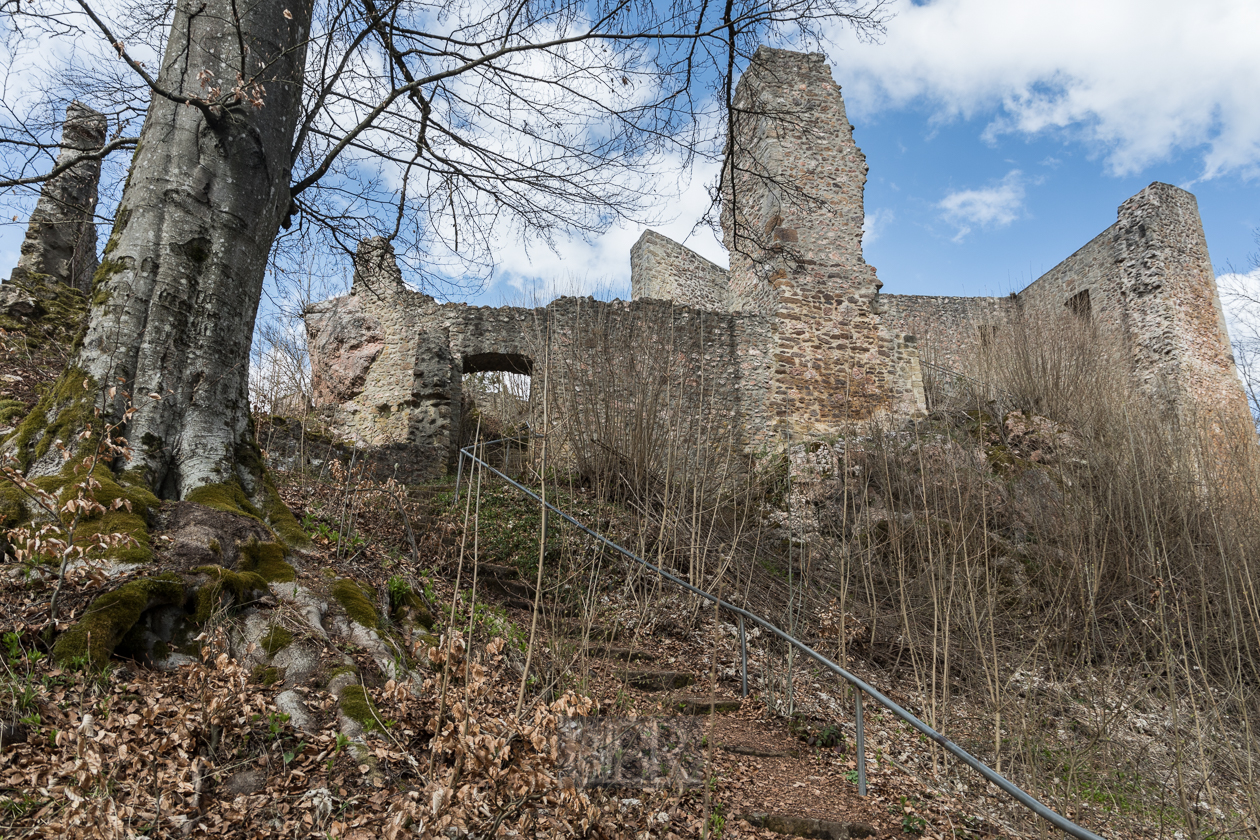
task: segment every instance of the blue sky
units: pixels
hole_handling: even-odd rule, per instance
[[[1260,54],[1253,43],[1260,30],[1260,0],[905,0],[894,0],[887,34],[879,44],[860,44],[842,27],[833,27],[824,46],[869,164],[866,254],[890,293],[947,294],[1003,294],[1023,287],[1114,222],[1117,205],[1155,180],[1188,188],[1197,195],[1213,262],[1220,272],[1232,264],[1260,292],[1260,271],[1249,271],[1249,256],[1260,249],[1252,235],[1260,225]],[[555,251],[504,238],[498,277],[474,302],[493,304],[522,300],[525,290],[629,296],[629,249],[644,227],[626,224],[592,241],[560,240]],[[686,172],[663,163],[661,182],[682,187],[662,194],[660,216],[651,226],[724,265],[726,255],[708,230],[693,228],[707,207],[706,189],[717,173],[711,164]],[[0,267],[15,264],[25,216],[17,223],[0,226]]]
[[[1154,180],[1177,184],[1197,195],[1214,266],[1247,269],[1260,219],[1260,55],[1253,42],[1260,29],[1260,3],[1255,0],[1052,0],[938,0],[918,4],[900,0],[881,44],[860,44],[838,26],[825,46],[836,80],[841,84],[858,144],[868,157],[866,260],[877,268],[887,293],[956,295],[1003,294],[1022,288],[1114,222],[1118,205]],[[510,300],[528,286],[580,292],[603,289],[628,297],[628,250],[643,226],[616,228],[594,242],[563,241],[555,253],[506,247],[500,279],[477,302]],[[715,172],[702,170],[679,176],[689,180],[670,222],[652,227],[679,240],[686,238],[705,206],[703,187]],[[724,265],[722,249],[707,231],[699,231],[686,244]]]

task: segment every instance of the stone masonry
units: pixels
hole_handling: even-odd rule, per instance
[[[11,275],[11,281],[29,284],[33,281],[47,284],[62,283],[88,293],[97,265],[95,215],[101,164],[99,160],[82,161],[45,182],[29,224],[18,262]],[[104,115],[76,101],[68,106],[64,123],[60,150],[56,163],[60,165],[84,153],[100,149],[106,141],[107,122]]]
[[[403,446],[430,453],[429,463],[452,465],[460,437],[463,374],[494,370],[532,374],[530,410],[536,430],[546,408],[552,426],[569,422],[582,430],[591,451],[661,450],[661,434],[687,429],[692,455],[706,444],[693,431],[747,453],[836,432],[877,416],[913,416],[925,410],[920,347],[929,347],[934,365],[969,372],[980,350],[1002,340],[999,328],[1013,317],[1089,318],[1125,341],[1138,382],[1167,410],[1183,415],[1212,409],[1236,418],[1250,416],[1233,363],[1195,200],[1185,191],[1157,182],[1121,206],[1117,223],[1022,292],[1002,299],[883,295],[875,269],[864,262],[861,245],[866,164],[823,56],[760,48],[736,89],[734,127],[722,189],[722,225],[731,265],[727,271],[652,230],[631,248],[632,302],[563,298],[536,309],[443,304],[406,288],[386,240],[366,240],[359,249],[351,294],[312,306],[307,319],[316,405],[333,407],[337,426],[365,444]]]
[[[898,330],[915,332],[932,354],[933,364],[969,375],[986,352],[1001,352],[1002,329],[1016,316],[1044,323],[1067,316],[1085,318],[1120,344],[1135,382],[1169,417],[1207,419],[1220,428],[1249,427],[1249,412],[1233,358],[1194,195],[1168,184],[1154,183],[1120,205],[1117,222],[1023,290],[1002,299],[888,295],[885,299],[885,319]]]

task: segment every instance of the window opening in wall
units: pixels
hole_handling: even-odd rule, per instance
[[[1086,320],[1091,319],[1091,304],[1089,290],[1084,290],[1069,298],[1066,302],[1065,305],[1072,313]]]
[[[980,348],[989,348],[993,342],[995,329],[993,325],[980,325],[978,329],[979,331]]]

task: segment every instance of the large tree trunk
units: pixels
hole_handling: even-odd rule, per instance
[[[205,112],[154,93],[104,258],[95,276],[90,321],[77,363],[104,393],[118,385],[111,407],[121,418],[129,392],[138,410],[122,428],[136,455],[127,468],[143,468],[148,485],[164,498],[183,498],[202,485],[237,484],[254,497],[259,472],[247,434],[249,415],[247,381],[250,342],[269,250],[290,205],[291,145],[301,102],[306,43],[311,17],[310,0],[261,0],[249,4],[228,0],[178,0],[157,87],[202,102],[227,93],[228,105]],[[245,88],[239,98],[230,94],[254,76],[266,92]]]

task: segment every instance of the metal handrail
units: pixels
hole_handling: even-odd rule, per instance
[[[1100,836],[1080,826],[1046,806],[863,680],[756,614],[734,605],[673,575],[591,529],[469,451],[475,447],[504,442],[496,440],[460,449],[455,497],[458,502],[464,457],[468,458],[504,480],[591,537],[676,585],[734,614],[739,618],[743,667],[742,690],[747,695],[746,639],[744,635],[744,620],[748,619],[794,647],[802,653],[844,679],[856,688],[856,745],[859,794],[866,796],[866,782],[862,696],[865,692],[894,714],[942,747],[1021,804],[1059,829],[1081,840],[1104,840]]]

